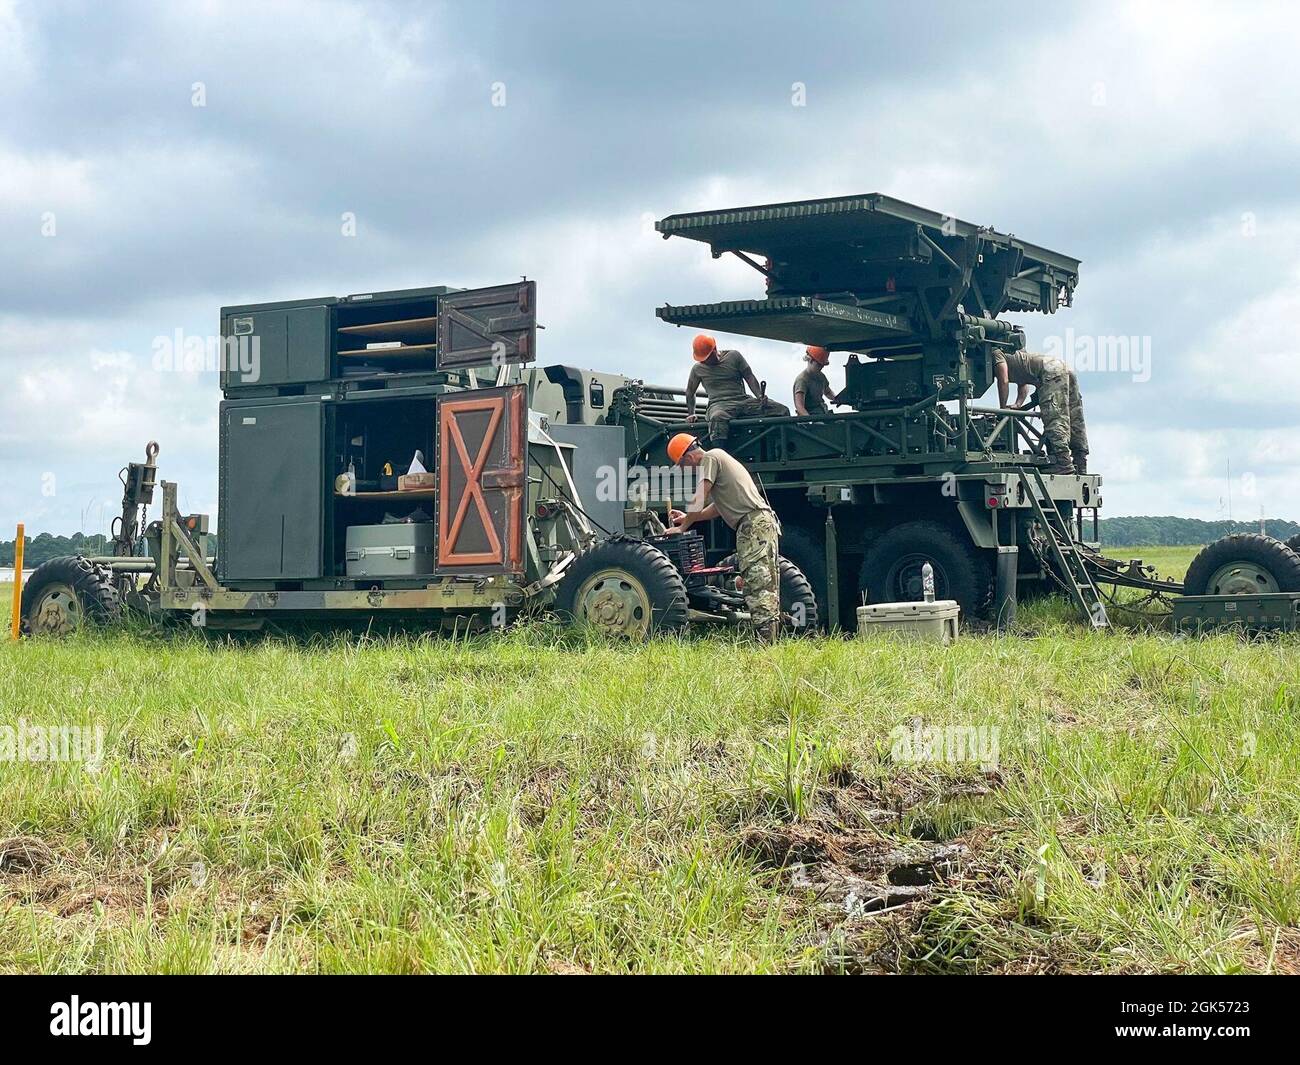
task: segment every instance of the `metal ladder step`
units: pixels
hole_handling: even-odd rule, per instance
[[[1039,522],[1046,531],[1053,558],[1071,589],[1072,596],[1084,619],[1095,629],[1109,628],[1109,621],[1104,602],[1077,547],[1069,527],[1051,496],[1041,471],[1036,467],[1020,466],[1018,470],[1019,479]]]

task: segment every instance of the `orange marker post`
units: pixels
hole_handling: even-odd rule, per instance
[[[15,572],[12,605],[11,630],[11,638],[15,641],[20,638],[21,624],[22,576],[23,569],[25,528],[23,524],[18,523],[15,544],[15,560],[14,564]]]

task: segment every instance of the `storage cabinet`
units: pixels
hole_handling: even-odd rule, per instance
[[[307,580],[322,576],[322,515],[325,487],[322,402],[318,399],[300,400],[277,399],[269,402],[225,402],[221,409],[219,560],[219,575],[224,581]]]
[[[399,523],[424,526],[418,534],[438,545],[436,572],[514,572],[522,567],[522,469],[528,419],[521,388],[477,388],[480,374],[494,378],[504,363],[529,361],[535,348],[535,283],[524,281],[470,292],[438,287],[222,308],[221,330],[235,359],[222,372],[218,576],[227,587],[251,591],[341,587],[365,581],[415,579],[414,571],[382,573],[366,565],[347,572],[348,530]],[[417,448],[429,470],[440,472],[440,489],[394,492],[394,474],[405,473]],[[440,435],[439,404],[450,394],[457,395],[442,434],[456,444],[456,462],[438,462],[448,451]],[[336,494],[335,479],[351,469],[359,491]],[[451,500],[444,528],[435,531],[439,500]],[[239,360],[255,354],[251,368]]]
[[[331,347],[332,300],[314,305],[300,306],[270,306],[264,309],[227,308],[222,311],[222,332],[225,356],[222,373],[222,388],[228,396],[249,389],[327,381],[332,376]]]

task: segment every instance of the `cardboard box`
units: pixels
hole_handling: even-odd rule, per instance
[[[398,491],[425,490],[435,488],[435,474],[431,472],[401,475],[398,479]]]

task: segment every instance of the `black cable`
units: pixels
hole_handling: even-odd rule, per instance
[[[609,537],[613,538],[615,534],[596,521],[590,514],[586,512],[576,500],[569,500],[570,504],[589,521]],[[530,451],[529,457],[557,491],[566,498],[565,489],[555,481],[548,471]]]

